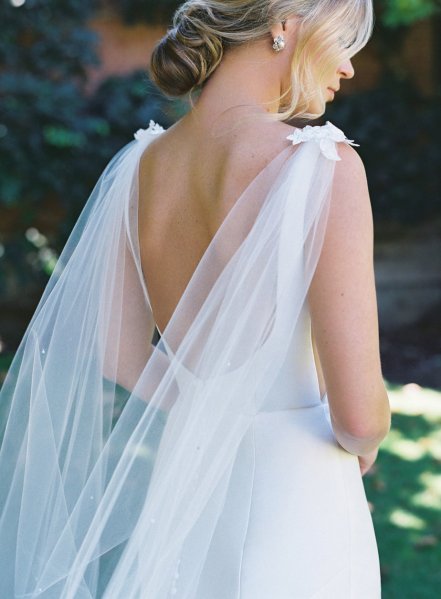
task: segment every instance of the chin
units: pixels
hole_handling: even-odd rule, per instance
[[[318,101],[311,102],[311,103],[308,107],[308,112],[315,115],[312,119],[317,119],[321,117],[325,113],[326,109],[326,100],[321,101],[317,100]]]

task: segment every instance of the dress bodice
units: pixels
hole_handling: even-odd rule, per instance
[[[305,303],[290,340],[285,359],[269,391],[265,389],[265,397],[256,397],[256,404],[261,406],[258,411],[271,411],[301,408],[317,405],[321,403],[318,377],[314,359],[311,335],[311,322],[308,307]],[[181,384],[183,388],[195,388],[205,383],[182,363],[178,360],[164,337],[161,337],[159,345],[172,361],[177,384]],[[262,348],[263,351],[259,351],[245,364],[217,376],[220,390],[225,381],[231,382],[234,377],[241,378],[246,367],[251,376],[254,369],[260,369],[264,363],[271,359],[271,355]]]
[[[272,384],[270,392],[266,394],[260,411],[267,411],[302,408],[320,404],[320,394],[318,378],[314,358],[311,335],[311,321],[307,304],[305,304],[294,329],[284,361],[275,380]]]

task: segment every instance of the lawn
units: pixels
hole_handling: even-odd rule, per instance
[[[392,412],[392,426],[389,434],[381,445],[378,458],[374,467],[363,477],[376,532],[379,549],[382,574],[383,599],[432,599],[439,596],[441,585],[441,392],[411,384],[403,386],[386,384],[388,388]]]

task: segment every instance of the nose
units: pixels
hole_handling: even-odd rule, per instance
[[[338,69],[338,73],[344,78],[349,79],[353,77],[355,73],[354,70],[352,63],[350,59],[348,59],[340,65]]]

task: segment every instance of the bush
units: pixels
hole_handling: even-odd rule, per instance
[[[343,130],[347,136],[360,144],[359,152],[366,167],[375,220],[390,221],[403,224],[422,222],[441,215],[441,181],[439,175],[441,164],[441,115],[438,99],[424,99],[408,85],[392,80],[384,83],[374,90],[340,98],[335,104],[328,105],[326,117]]]
[[[64,244],[78,215],[104,167],[117,150],[132,139],[135,130],[148,124],[150,117],[167,127],[173,119],[165,115],[166,100],[149,80],[147,72],[138,72],[126,77],[116,77],[104,82],[91,98],[85,92],[88,67],[99,63],[94,49],[98,37],[87,29],[86,21],[94,12],[97,3],[81,3],[76,0],[28,0],[21,7],[13,7],[9,2],[0,4],[0,16],[3,31],[0,41],[0,207],[2,214],[0,222],[0,290],[3,300],[15,301],[18,291],[32,302],[32,290],[38,295],[53,266],[54,258]]]
[[[129,24],[133,24],[141,22],[146,22],[150,24],[170,24],[173,15],[179,5],[183,3],[183,0],[102,0],[102,4],[112,6],[125,22]]]

